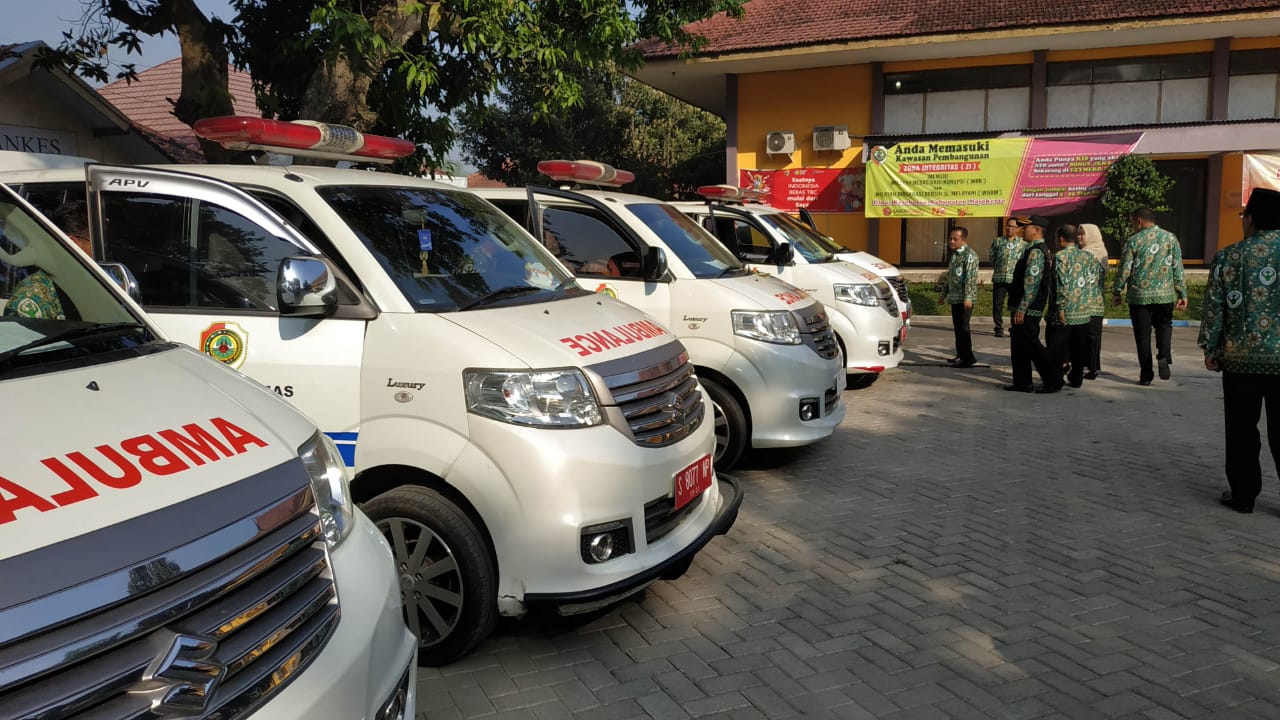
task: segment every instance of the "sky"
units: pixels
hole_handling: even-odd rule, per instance
[[[76,28],[85,10],[84,0],[17,0],[18,8],[6,7],[4,22],[0,22],[0,45],[18,44],[39,39],[54,47],[61,42],[62,32]],[[113,47],[111,59],[113,63],[133,62],[138,73],[181,55],[176,35],[168,33],[162,36],[142,36],[141,55],[127,54]],[[229,0],[197,0],[197,4],[207,17],[217,17],[229,21],[235,16]],[[458,164],[463,174],[473,172],[475,168],[461,159],[459,151],[456,147],[450,154],[451,159]],[[110,69],[109,74],[113,80],[117,69]],[[0,0],[0,3],[11,3],[16,0]],[[99,84],[87,79],[92,86]]]
[[[6,8],[3,21],[0,25],[0,45],[23,43],[36,40],[42,40],[53,47],[61,42],[63,32],[77,27],[85,9],[84,0],[18,0],[13,6]],[[160,36],[142,36],[141,55],[128,54],[113,48],[111,59],[115,62],[133,62],[139,72],[179,56],[180,52],[177,37],[170,33]],[[198,5],[207,17],[217,16],[228,21],[235,15],[228,0],[197,0]],[[7,4],[14,0],[3,0]]]

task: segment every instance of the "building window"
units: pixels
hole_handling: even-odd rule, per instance
[[[1052,128],[1195,122],[1209,120],[1209,79],[1212,59],[1209,53],[1148,58],[1143,57],[1074,62],[1050,63],[1047,68],[1047,125]]]
[[[1228,98],[1228,119],[1233,120],[1275,118],[1280,116],[1277,106],[1278,93],[1277,88],[1280,81],[1280,49],[1265,49],[1261,50],[1231,52],[1229,63]]]
[[[884,81],[885,103],[884,132],[891,134],[913,134],[1026,129],[1029,125],[1030,87],[1030,65],[1016,65],[981,68],[968,68],[892,73],[886,74]]]

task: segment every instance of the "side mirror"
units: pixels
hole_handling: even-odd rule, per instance
[[[327,262],[319,257],[284,257],[279,267],[277,278],[277,299],[281,314],[296,316],[322,316],[332,311],[337,306],[337,285],[336,280]]]
[[[777,265],[791,265],[794,259],[794,249],[790,242],[779,242],[776,251]]]
[[[112,281],[132,299],[137,302],[141,302],[140,289],[136,278],[126,265],[116,262],[99,262],[99,267],[106,272]]]
[[[664,249],[657,247],[648,247],[643,257],[642,270],[644,280],[649,281],[657,281],[666,275],[668,267],[667,259]]]

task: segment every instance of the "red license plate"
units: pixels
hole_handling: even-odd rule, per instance
[[[675,474],[674,479],[674,509],[678,510],[710,487],[712,476],[712,458],[709,454]]]

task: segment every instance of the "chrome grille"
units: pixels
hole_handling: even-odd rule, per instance
[[[819,305],[815,304],[812,308],[796,312],[802,331],[802,337],[807,345],[825,359],[830,359],[836,357],[840,351],[826,315]]]
[[[659,360],[647,353],[641,356],[643,362],[653,362],[639,369],[622,370],[615,364],[592,368],[599,371],[614,403],[618,406],[636,444],[647,447],[660,447],[672,444],[686,437],[699,427],[705,414],[705,404],[687,353],[681,345],[674,343],[663,348]]]
[[[890,284],[895,291],[899,299],[903,302],[908,301],[909,295],[907,283],[903,276],[900,275],[882,278]]]
[[[899,318],[900,314],[897,301],[894,296],[894,292],[888,283],[877,283],[876,286],[881,307],[891,316],[895,318]]]
[[[313,660],[338,625],[339,605],[314,500],[308,483],[251,514],[162,553],[94,579],[0,610],[0,717],[53,719],[76,718],[148,720],[175,716],[231,720],[248,715],[279,691]],[[306,483],[305,473],[297,462],[293,477]],[[149,514],[115,527],[154,520]],[[186,504],[185,512],[199,511],[199,505]],[[160,532],[147,539],[161,542]],[[58,550],[56,545],[34,553]]]

